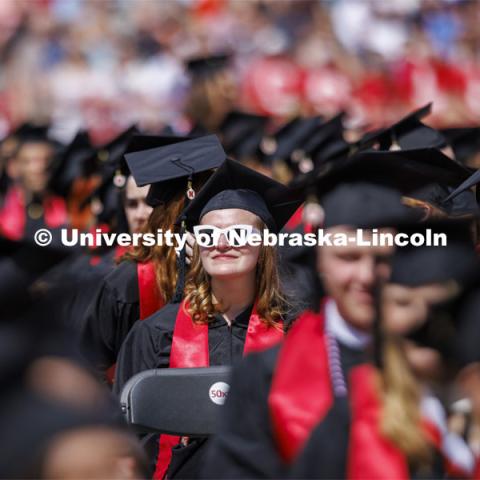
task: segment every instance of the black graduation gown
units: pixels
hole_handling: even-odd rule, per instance
[[[52,300],[52,306],[59,311],[66,327],[72,330],[77,339],[85,327],[86,312],[103,279],[115,266],[115,250],[113,249],[94,256],[89,253],[82,253],[64,261],[38,280],[41,286],[48,288],[46,293]],[[67,283],[70,287],[69,294],[56,295],[58,291],[62,291]]]
[[[87,310],[84,327],[81,333],[81,340],[82,346],[86,352],[93,356],[93,362],[95,367],[102,376],[116,361],[118,353],[123,342],[134,323],[140,316],[139,293],[138,285],[137,264],[132,261],[124,261],[106,275],[101,284]]]
[[[350,411],[348,402],[345,397],[337,400],[324,419],[313,431],[304,448],[289,470],[289,478],[322,479],[335,479],[346,478],[349,446],[350,420]],[[410,478],[420,480],[446,478],[443,466],[443,460],[439,452],[435,451],[431,468],[419,471],[410,468]],[[381,462],[381,458],[377,460]]]
[[[274,440],[268,405],[268,397],[280,347],[276,346],[262,353],[249,355],[240,366],[234,369],[228,398],[223,411],[222,428],[209,444],[205,456],[205,465],[201,473],[203,478],[288,478],[337,479],[346,478],[350,428],[350,409],[347,397],[336,398],[333,405],[319,424],[314,428],[310,437],[294,462],[287,466],[280,457]],[[345,378],[353,367],[364,363],[366,355],[339,344],[342,367]],[[411,472],[411,479],[422,479],[445,478],[442,459],[439,453],[435,452],[432,468],[427,472]]]
[[[278,452],[273,434],[268,405],[268,397],[280,347],[277,346],[262,353],[249,355],[239,367],[234,370],[228,398],[223,411],[222,427],[210,444],[206,456],[206,462],[202,474],[204,478],[285,478],[290,475],[290,469],[282,460]],[[365,362],[365,354],[339,344],[340,357],[345,378],[352,367]],[[340,457],[334,464],[341,464],[344,458]]]
[[[301,312],[309,309],[314,310],[318,310],[318,299],[322,294],[323,288],[320,283],[316,269],[316,255],[314,247],[302,246],[293,246],[286,245],[278,247],[279,261],[279,271],[283,290],[290,300],[294,300],[294,310],[292,313],[295,317]],[[287,233],[304,233],[304,226],[302,224]],[[282,230],[282,232],[287,232],[287,230]]]
[[[112,271],[106,275],[88,307],[85,317],[82,321],[81,341],[85,351],[93,355],[93,363],[102,378],[107,370],[115,363],[122,344],[133,325],[140,317],[140,308],[137,265],[134,261],[123,261]],[[299,312],[311,305],[312,291],[316,276],[306,272],[314,265],[314,261],[310,262],[310,257],[301,256],[302,267],[297,266],[295,260],[281,255],[281,280],[292,306],[291,311],[286,314],[286,322],[298,316]]]
[[[171,303],[144,320],[136,323],[127,337],[118,356],[114,388],[115,393],[119,394],[127,381],[135,374],[145,370],[157,368],[168,368],[176,316],[180,307],[181,303]],[[237,316],[230,327],[221,315],[217,315],[209,325],[208,332],[209,354],[209,366],[238,364],[242,359],[248,324],[253,304]],[[167,478],[197,478],[203,463],[203,456],[207,443],[205,438],[195,438],[186,446],[179,445],[172,450],[172,459],[167,474]],[[157,458],[158,436],[149,439],[147,448],[153,461]]]

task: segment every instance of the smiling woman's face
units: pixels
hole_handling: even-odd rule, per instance
[[[250,274],[255,271],[261,249],[261,246],[255,246],[247,245],[240,247],[232,247],[228,242],[223,233],[220,237],[217,245],[212,247],[200,247],[200,256],[203,267],[208,274],[213,277],[220,277],[231,278]],[[241,209],[227,209],[211,211],[204,215],[201,220],[201,225],[210,225],[221,228],[225,228],[234,225],[251,225],[257,229],[261,230],[261,221],[255,214]]]

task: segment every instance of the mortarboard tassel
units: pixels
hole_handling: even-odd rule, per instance
[[[397,136],[395,132],[396,131],[392,131],[391,138],[391,145],[389,150],[392,151],[397,151],[402,150],[402,149],[399,143],[398,144]]]
[[[322,207],[319,203],[317,196],[313,193],[309,193],[307,197],[303,211],[303,220],[306,224],[316,226],[322,225],[324,221],[325,215],[324,209]]]
[[[185,284],[186,270],[186,247],[181,250],[179,255],[177,258],[177,274],[178,272],[177,280],[174,297],[173,298],[173,303],[178,303],[182,301]],[[190,202],[195,196],[195,192],[192,185],[193,179],[193,172],[190,172],[187,182],[187,188],[185,198],[185,204],[184,208],[186,208]],[[182,237],[186,232],[186,216],[182,215],[181,219],[181,223],[180,234]]]
[[[114,176],[113,180],[113,184],[118,188],[120,189],[124,187],[126,183],[126,176],[122,173],[120,169],[117,169]]]

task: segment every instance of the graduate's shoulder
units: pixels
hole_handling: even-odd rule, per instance
[[[133,261],[128,260],[123,261],[105,276],[103,282],[105,288],[114,294],[117,299],[126,303],[139,303],[138,275],[137,272],[137,263]]]

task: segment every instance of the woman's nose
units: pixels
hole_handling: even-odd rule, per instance
[[[226,237],[225,234],[222,233],[219,238],[218,240],[217,249],[220,250],[227,250],[231,247],[230,246]]]

